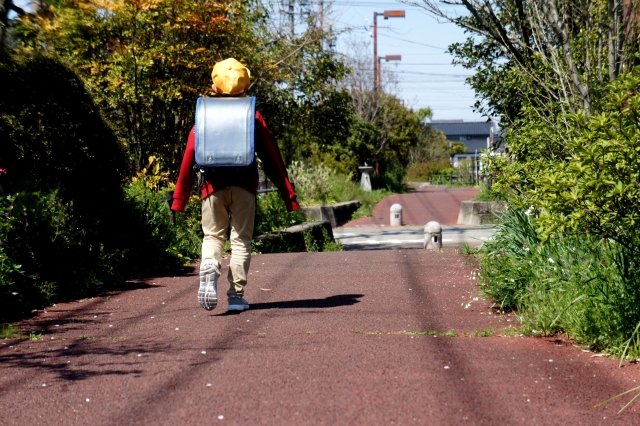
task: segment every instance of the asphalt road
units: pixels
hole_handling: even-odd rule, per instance
[[[459,248],[467,244],[473,248],[477,247],[489,238],[496,229],[489,226],[470,226],[457,224],[459,209],[462,201],[473,199],[479,191],[471,188],[450,188],[434,186],[426,186],[413,190],[409,193],[392,195],[384,199],[374,207],[373,216],[356,219],[340,227],[333,230],[334,237],[340,241],[348,251],[355,250],[422,249],[424,241],[424,225],[430,221],[439,222],[443,228],[443,248]],[[391,227],[389,210],[394,203],[402,205],[403,227]]]
[[[452,188],[433,186],[427,186],[412,190],[406,194],[395,194],[384,198],[373,208],[373,216],[356,219],[343,226],[348,228],[363,227],[390,226],[390,207],[394,204],[402,205],[403,225],[416,226],[423,226],[430,221],[435,221],[443,225],[457,225],[458,216],[461,202],[473,199],[480,191],[472,188]]]
[[[622,401],[595,409],[595,403],[638,385],[638,365],[625,363],[620,370],[613,361],[582,350],[566,338],[521,337],[511,331],[518,318],[492,309],[490,301],[479,299],[472,259],[448,249],[443,252],[419,250],[391,250],[263,255],[253,257],[246,294],[252,309],[240,314],[228,315],[224,298],[212,313],[201,309],[197,302],[197,265],[178,276],[156,277],[127,283],[121,290],[83,301],[59,304],[15,325],[24,337],[0,342],[0,424],[5,425],[300,425],[368,425],[377,424],[464,425],[640,425],[640,413],[636,404],[617,416]],[[221,275],[226,276],[226,260]]]
[[[424,227],[420,226],[385,227],[379,226],[375,227],[359,227],[355,228],[341,227],[333,230],[334,238],[341,242],[347,251],[356,250],[423,249],[424,237]],[[476,248],[491,237],[496,228],[489,227],[448,226],[444,225],[442,236],[443,248],[460,248],[467,244],[472,248]]]

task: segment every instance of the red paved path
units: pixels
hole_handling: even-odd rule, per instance
[[[403,225],[419,225],[423,226],[430,221],[436,221],[443,225],[453,225],[457,223],[460,205],[462,201],[473,199],[478,193],[478,189],[435,187],[418,188],[407,194],[396,194],[385,198],[374,207],[374,216],[353,220],[343,226],[348,227],[389,226],[390,207],[398,202],[403,208]]]
[[[618,417],[619,402],[595,410],[592,405],[640,383],[637,364],[618,369],[616,361],[592,357],[565,340],[518,337],[464,337],[463,332],[492,328],[499,330],[516,322],[513,316],[492,314],[488,300],[472,301],[477,292],[467,257],[450,252],[406,251],[279,254],[254,256],[247,295],[253,309],[238,315],[225,315],[226,300],[213,313],[202,310],[196,302],[196,275],[145,280],[130,289],[82,302],[60,304],[18,325],[24,332],[45,330],[43,340],[4,340],[0,346],[0,425],[111,425],[296,424],[551,425],[640,424],[637,404]],[[445,331],[454,329],[459,337],[412,335],[402,331]]]

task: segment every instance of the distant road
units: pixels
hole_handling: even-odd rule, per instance
[[[395,194],[385,198],[374,207],[374,216],[356,219],[334,230],[334,237],[344,245],[346,250],[418,249],[423,248],[424,226],[428,221],[435,221],[443,225],[443,248],[460,248],[466,243],[471,247],[477,247],[489,238],[495,229],[491,227],[456,225],[461,202],[473,199],[480,191],[472,188],[453,188],[434,186],[426,186],[414,190],[406,194]],[[389,227],[390,207],[396,203],[402,206],[404,227]]]
[[[342,243],[347,251],[356,250],[414,249],[419,249],[423,248],[424,235],[423,226],[384,227],[378,226],[376,227],[368,227],[348,228],[342,227],[334,229],[334,237]],[[443,226],[443,248],[460,248],[466,243],[472,248],[477,247],[489,238],[496,229],[492,227],[473,227],[461,225],[452,226]]]
[[[434,186],[421,187],[406,194],[395,194],[382,199],[375,207],[373,216],[354,220],[344,225],[345,228],[358,227],[367,227],[389,225],[389,211],[391,206],[396,203],[401,205],[403,209],[403,225],[423,226],[430,221],[436,221],[443,225],[453,225],[457,224],[459,210],[462,201],[471,200],[478,194],[479,190],[471,188],[453,188]]]

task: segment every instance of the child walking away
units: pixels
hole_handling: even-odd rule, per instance
[[[211,310],[217,306],[217,281],[220,274],[222,254],[226,239],[227,230],[231,227],[230,238],[232,251],[228,275],[230,287],[227,293],[229,311],[242,311],[250,308],[243,296],[251,259],[251,244],[253,233],[255,210],[255,201],[259,180],[254,154],[260,158],[266,175],[277,187],[288,211],[299,209],[280,151],[261,114],[255,110],[255,98],[245,97],[250,81],[250,71],[233,57],[215,64],[212,75],[215,98],[199,98],[196,110],[196,122],[189,135],[186,148],[174,194],[171,210],[184,211],[192,190],[196,169],[200,170],[199,188],[202,198],[202,227],[204,234],[201,257],[198,302],[204,309]]]

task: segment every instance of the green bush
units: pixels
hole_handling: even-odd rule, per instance
[[[304,222],[305,218],[301,211],[297,210],[292,212],[287,212],[286,207],[278,192],[276,191],[258,195],[257,200],[257,205],[254,230],[254,235],[267,234],[284,230],[286,228]]]
[[[405,170],[399,164],[395,163],[395,165],[384,172],[377,175],[371,175],[371,184],[373,189],[383,189],[393,193],[405,193],[409,191],[409,188],[404,184]]]
[[[628,354],[635,358],[640,354],[640,337],[634,331],[640,321],[640,260],[635,252],[614,241],[592,236],[572,236],[557,234],[542,244],[540,233],[535,229],[532,209],[526,211],[511,208],[507,211],[492,240],[485,243],[479,252],[483,291],[505,309],[516,309],[520,317],[525,331],[534,334],[549,334],[565,332],[577,342],[612,354],[623,355],[628,344]]]
[[[294,161],[288,169],[289,175],[296,186],[296,193],[299,199],[298,202],[306,206],[336,203],[332,197],[331,184],[331,178],[335,173],[324,165],[310,166],[302,162]]]
[[[506,197],[504,193],[498,192],[488,189],[486,184],[483,181],[480,185],[480,191],[474,199],[476,201],[507,201]]]
[[[126,160],[121,146],[76,75],[55,59],[38,56],[14,63],[7,61],[0,64],[0,77],[5,85],[6,96],[0,97],[0,132],[6,136],[0,160],[0,303],[0,317],[6,319],[19,316],[32,310],[67,298],[84,297],[135,276],[165,272],[180,265],[195,252],[191,235],[176,236],[175,228],[170,227],[168,206],[159,195],[143,191],[135,195],[136,186],[123,189],[127,173]]]
[[[406,180],[418,182],[429,182],[432,174],[445,174],[444,171],[448,171],[450,168],[449,159],[443,159],[441,160],[436,160],[427,162],[417,163],[409,166],[406,172]]]
[[[303,233],[303,242],[298,245],[292,245],[282,237],[281,233],[285,228],[305,222],[305,218],[301,211],[287,212],[283,201],[277,191],[258,195],[257,201],[256,222],[254,235],[269,234],[276,236],[253,243],[252,251],[256,253],[310,252],[325,251],[342,251],[342,245],[338,242],[330,241],[328,233],[323,229],[320,235],[314,236],[309,230]]]
[[[46,191],[35,189],[10,194],[0,186],[0,303],[0,317],[7,318],[19,316],[31,310],[70,298],[87,297],[131,277],[170,271],[199,256],[200,246],[199,225],[196,232],[188,215],[178,216],[175,226],[170,224],[170,213],[166,201],[162,201],[160,195],[138,185],[133,185],[127,189],[126,198],[119,211],[112,212],[122,223],[109,239],[94,235],[78,219],[78,212],[73,201],[68,201],[61,197],[61,189]]]
[[[406,192],[407,188],[402,183],[401,175],[397,173],[387,179],[393,182],[389,184],[389,188],[377,189],[370,191],[363,191],[358,182],[354,182],[351,175],[345,175],[331,171],[323,166],[312,167],[306,166],[302,163],[297,163],[288,170],[296,185],[296,191],[301,205],[308,206],[337,203],[356,200],[360,201],[361,207],[353,214],[353,219],[370,216],[373,214],[373,207],[383,198],[393,192]],[[266,205],[274,212],[270,213],[259,209],[258,213],[268,221],[272,221],[269,216],[288,217],[283,215],[284,206],[272,205],[273,201],[268,201]],[[384,183],[384,178],[379,179]],[[320,176],[317,180],[316,175]]]

